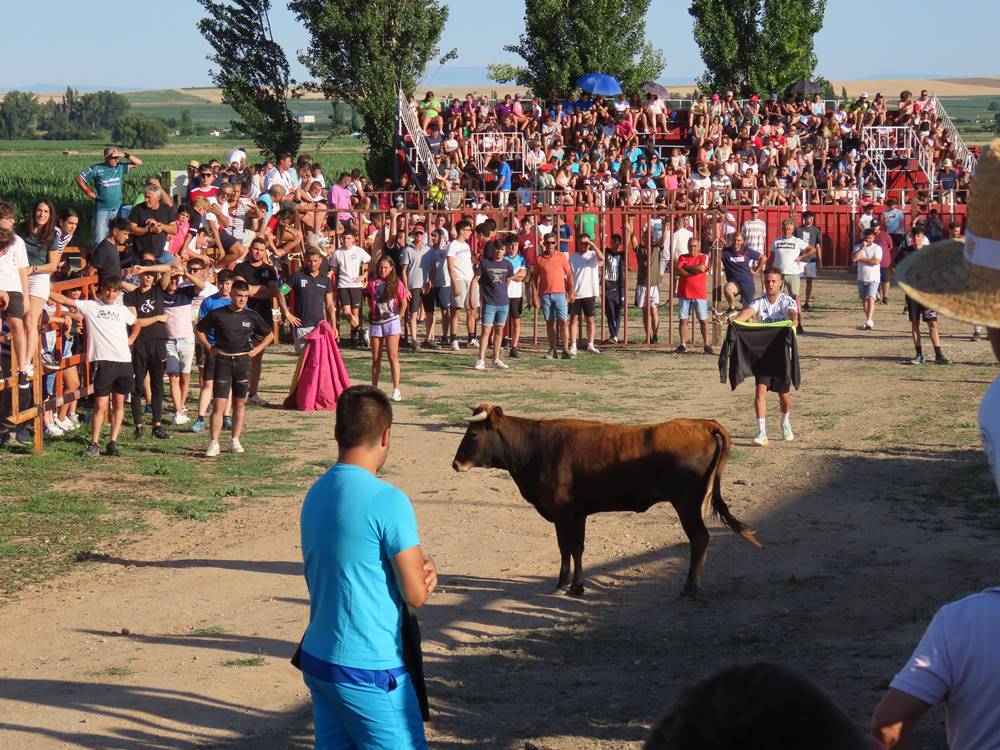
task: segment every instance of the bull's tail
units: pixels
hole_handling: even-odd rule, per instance
[[[752,531],[732,514],[721,493],[721,475],[728,457],[730,448],[730,438],[728,432],[721,424],[715,422],[711,430],[716,444],[715,450],[706,479],[706,490],[702,508],[710,502],[713,515],[720,520],[726,526],[759,549],[763,549],[763,545],[759,542]]]

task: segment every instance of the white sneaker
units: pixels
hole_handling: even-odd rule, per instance
[[[209,442],[204,455],[207,457],[217,457],[220,453],[220,446],[218,442],[213,440]]]
[[[619,342],[619,338],[617,336],[613,336],[611,339],[611,343],[616,344],[620,343]]]
[[[22,373],[23,371],[27,377],[30,378],[34,375],[34,367],[32,363],[29,363],[24,365],[21,369]]]
[[[365,348],[370,348],[370,334],[368,329],[363,329],[363,344]]]
[[[45,426],[44,431],[44,435],[49,438],[61,437],[65,434],[64,430],[63,430],[54,422]]]
[[[574,343],[570,345],[569,350],[570,353],[575,355],[577,352],[577,347],[576,343]]]
[[[483,359],[478,359],[475,361],[474,370],[485,370],[485,363]]]
[[[479,345],[479,341],[476,337],[472,337],[472,338],[468,340],[468,342],[467,346],[470,348],[477,348]]]
[[[794,435],[790,423],[786,423],[782,425],[782,434],[783,440],[789,442],[794,440]]]
[[[68,419],[60,420],[56,417],[53,421],[65,434],[71,432],[78,428]]]
[[[873,320],[868,320],[867,323],[869,329],[872,330],[876,327]]]
[[[181,425],[186,424],[191,421],[186,415],[181,412],[177,412],[173,417],[172,422],[175,425]]]
[[[391,400],[395,402],[401,402],[402,398],[400,389],[394,388],[391,395]]]
[[[459,351],[460,349],[460,345],[457,339],[453,339],[451,343],[451,349],[455,351]]]
[[[767,436],[765,432],[761,432],[754,437],[752,442],[756,445],[763,447],[768,446],[768,440]]]
[[[73,429],[78,429],[80,425],[79,416],[75,413],[71,413],[67,415],[67,420],[73,424]]]
[[[587,347],[587,352],[594,354],[600,354],[600,352],[597,348],[593,343],[589,343]]]
[[[495,369],[503,369],[505,370],[510,368],[505,362],[498,358],[493,360],[492,365]]]
[[[245,449],[241,445],[239,438],[234,437],[230,439],[230,450],[234,453],[240,454],[245,453]],[[215,446],[218,446],[217,442]]]
[[[262,398],[258,393],[254,393],[249,396],[246,403],[261,407],[265,407],[269,405],[269,402]]]

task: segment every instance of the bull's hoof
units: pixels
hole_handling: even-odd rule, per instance
[[[580,597],[584,596],[584,586],[581,584],[574,584],[569,586],[566,590],[566,592],[569,596]]]
[[[558,582],[552,592],[553,594],[566,593],[570,587],[569,583]]]

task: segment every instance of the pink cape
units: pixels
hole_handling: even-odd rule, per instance
[[[290,391],[283,404],[284,408],[302,411],[325,410],[334,410],[340,394],[351,385],[349,376],[340,353],[331,325],[323,320],[308,334],[304,337],[305,348],[300,358]]]

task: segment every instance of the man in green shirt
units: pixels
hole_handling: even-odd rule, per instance
[[[125,175],[131,167],[142,166],[142,161],[129,153],[120,151],[116,147],[111,146],[104,148],[104,162],[92,165],[76,176],[75,181],[82,191],[95,200],[95,216],[93,228],[93,247],[95,247],[107,236],[109,223],[117,214],[122,204],[122,187]],[[93,182],[93,190],[88,186],[88,182]]]

